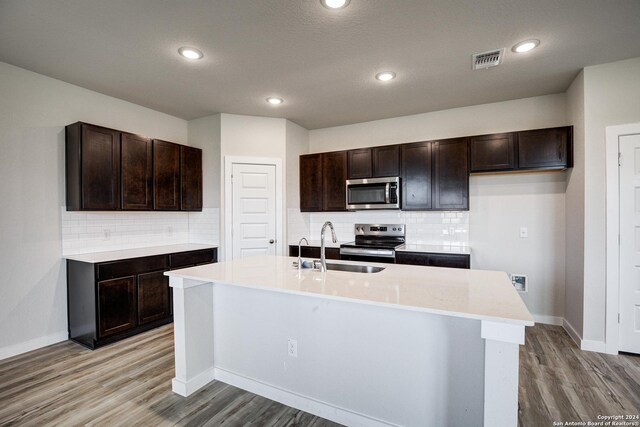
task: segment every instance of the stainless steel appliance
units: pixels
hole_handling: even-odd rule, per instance
[[[362,261],[386,263],[395,263],[395,250],[405,244],[406,229],[404,224],[357,224],[354,226],[355,236],[355,241],[350,243],[345,243],[340,246],[340,256],[342,260]]]
[[[348,210],[383,209],[400,209],[400,177],[388,177],[386,178],[377,178],[350,180],[346,181],[346,206]]]

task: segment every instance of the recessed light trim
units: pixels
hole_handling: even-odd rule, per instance
[[[191,47],[186,47],[186,46],[178,49],[179,54],[185,58],[191,60],[198,60],[203,58],[204,54],[198,49]]]
[[[386,71],[375,74],[375,77],[377,80],[385,82],[392,80],[396,77],[396,73],[391,71]]]
[[[277,97],[270,97],[266,98],[266,100],[267,102],[273,105],[279,105],[283,103],[285,101],[281,98]]]
[[[325,7],[329,9],[340,9],[344,8],[348,6],[350,2],[350,0],[320,0],[321,4]]]
[[[512,51],[516,53],[524,53],[528,52],[537,47],[540,43],[540,41],[536,39],[529,39],[531,40],[526,40],[518,43],[512,47]]]

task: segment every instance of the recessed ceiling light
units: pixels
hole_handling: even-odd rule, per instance
[[[192,60],[196,60],[200,59],[204,56],[202,52],[199,50],[195,48],[189,47],[182,47],[178,49],[178,51],[182,57]]]
[[[283,103],[285,101],[281,98],[277,97],[269,97],[265,99],[267,100],[266,101],[273,105],[278,105]]]
[[[394,72],[388,71],[384,71],[386,72],[381,72],[375,75],[375,78],[380,81],[388,81],[393,79],[397,76],[396,75]]]
[[[350,2],[350,0],[320,0],[321,4],[325,7],[331,9],[338,9],[345,8]]]
[[[530,39],[532,40],[528,40],[520,42],[513,46],[512,51],[518,53],[524,53],[529,51],[537,47],[540,43],[540,41],[536,39]]]

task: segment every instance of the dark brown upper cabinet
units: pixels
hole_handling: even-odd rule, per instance
[[[401,149],[402,179],[401,205],[403,210],[432,210],[432,143],[428,141],[407,144],[403,144]]]
[[[433,142],[433,210],[469,210],[469,170],[468,143],[466,138],[453,139]]]
[[[537,169],[561,169],[573,166],[572,145],[572,127],[561,127],[555,128],[532,130],[518,132],[518,168],[522,170]]]
[[[348,158],[348,179],[357,179],[372,178],[372,149],[368,148],[362,149],[350,150],[347,152]]]
[[[400,145],[387,146],[350,150],[348,152],[348,179],[359,179],[383,177],[395,177],[400,175]]]
[[[202,149],[185,146],[180,146],[181,151],[180,156],[181,168],[181,201],[180,208],[184,211],[201,211],[203,204],[203,196],[202,161]]]
[[[121,206],[123,210],[149,210],[153,209],[153,171],[152,144],[150,139],[140,136],[122,132],[121,137]]]
[[[323,153],[323,211],[346,211],[346,190],[347,168],[347,151]]]
[[[153,144],[154,191],[154,209],[159,210],[180,210],[180,145],[169,142],[154,139]]]
[[[66,198],[67,210],[115,210],[120,208],[120,132],[110,129],[78,122],[74,124],[66,126]]]
[[[503,133],[497,134],[477,136],[469,138],[471,165],[471,172],[509,171],[516,168],[515,139],[514,133]]]
[[[299,190],[300,194],[300,210],[304,212],[313,212],[322,211],[323,207],[323,155],[319,153],[300,156],[299,161],[300,186]]]

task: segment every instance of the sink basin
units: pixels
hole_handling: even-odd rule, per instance
[[[349,272],[364,273],[376,273],[384,270],[386,268],[382,267],[363,265],[340,264],[334,263],[326,263],[327,270],[332,270]]]

